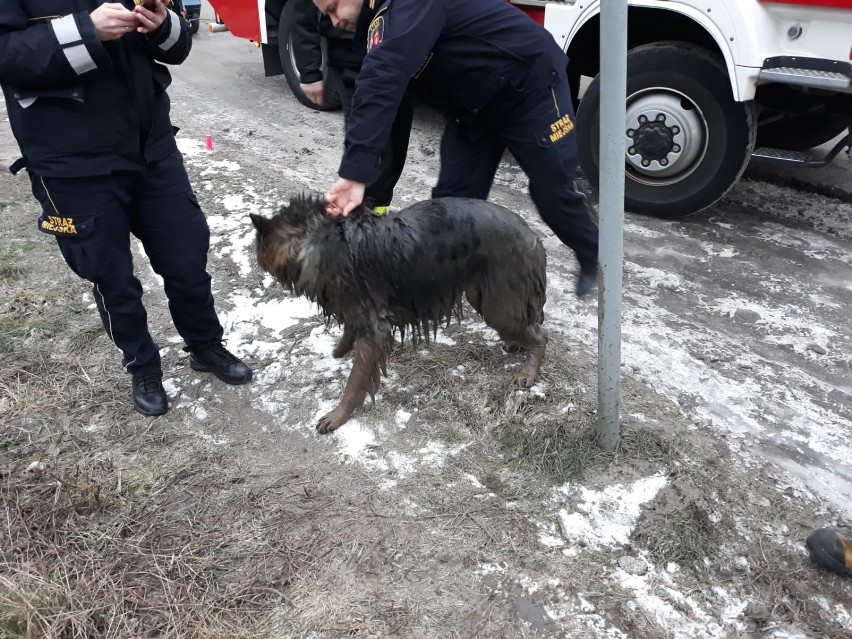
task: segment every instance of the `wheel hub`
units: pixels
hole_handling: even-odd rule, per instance
[[[656,121],[643,123],[635,133],[635,138],[634,147],[637,153],[646,159],[653,160],[658,160],[665,159],[673,150],[674,146],[674,134],[671,129],[664,124],[664,122]]]
[[[696,168],[703,156],[707,141],[706,124],[700,112],[685,96],[665,88],[652,88],[628,98],[626,125],[626,157],[632,178],[640,182],[657,185],[672,183],[685,178]]]

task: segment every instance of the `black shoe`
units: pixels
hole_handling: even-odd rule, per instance
[[[222,341],[214,340],[204,344],[184,349],[190,351],[190,365],[193,370],[204,372],[211,372],[221,380],[229,384],[237,385],[244,384],[250,381],[252,377],[252,371],[242,361],[225,349]]]
[[[842,538],[829,528],[824,528],[815,531],[809,535],[806,541],[806,545],[814,562],[823,568],[845,577],[852,577],[852,539],[846,539]]]
[[[590,294],[597,286],[597,268],[593,269],[582,269],[576,284],[576,293],[577,297],[584,297]]]
[[[162,382],[162,374],[135,374],[132,379],[132,392],[135,409],[140,413],[144,415],[151,416],[164,415],[168,410],[168,400]]]

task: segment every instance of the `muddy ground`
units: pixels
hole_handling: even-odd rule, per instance
[[[291,297],[255,267],[248,212],[269,214],[291,194],[330,186],[340,154],[341,114],[309,112],[288,94],[280,78],[264,78],[258,51],[225,33],[208,34],[203,25],[188,63],[174,73],[173,110],[188,168],[214,234],[209,267],[228,342],[257,372],[254,383],[237,389],[189,370],[156,277],[141,254],[137,262],[153,334],[161,346],[172,411],[158,419],[134,414],[118,354],[100,329],[87,285],[69,273],[50,238],[35,231],[36,211],[25,176],[0,175],[0,496],[0,634],[15,637],[638,637],[852,637],[852,592],[848,582],[811,565],[802,541],[814,527],[833,526],[850,533],[852,478],[852,328],[849,321],[852,206],[846,190],[808,189],[752,171],[717,207],[684,221],[663,221],[627,215],[622,444],[614,455],[594,446],[597,302],[578,302],[570,292],[577,264],[537,219],[518,167],[506,159],[491,198],[520,212],[543,237],[548,253],[547,327],[551,338],[540,384],[525,392],[510,384],[519,356],[505,353],[495,335],[471,315],[441,332],[434,344],[399,347],[377,399],[332,436],[316,435],[313,423],[338,399],[351,362],[330,357],[339,328],[325,325],[310,304]],[[397,205],[424,199],[436,174],[439,121],[420,111]],[[0,111],[0,163],[15,156],[4,111]],[[204,150],[204,136],[213,135],[214,151]]]

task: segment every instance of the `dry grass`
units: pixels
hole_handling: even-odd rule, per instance
[[[653,527],[637,529],[633,539],[640,547],[647,551],[650,558],[659,565],[664,566],[671,562],[684,566],[695,566],[705,558],[716,554],[719,549],[719,534],[709,517],[707,512],[694,503],[687,502],[680,509],[666,515],[661,523]]]
[[[347,636],[368,638],[395,636],[401,629],[409,627],[412,621],[412,612],[409,604],[391,599],[376,601],[375,595],[365,589],[364,576],[357,574],[349,562],[338,562],[313,575],[310,575],[296,584],[289,594],[286,606],[280,610],[276,616],[279,624],[295,636]]]
[[[164,421],[135,430],[127,424],[128,381],[118,366],[105,367],[101,357],[92,357],[91,345],[103,335],[91,313],[73,312],[80,288],[59,280],[40,288],[16,286],[16,282],[0,277],[0,578],[0,636],[24,639],[125,639],[133,637],[184,637],[219,639],[257,636],[285,595],[294,573],[311,565],[324,550],[325,535],[309,523],[316,513],[297,502],[289,509],[267,503],[239,478],[225,460],[195,439],[185,440]],[[100,430],[80,428],[86,425],[106,425]],[[293,527],[309,532],[294,536]]]
[[[6,637],[110,638],[146,636],[219,638],[253,636],[264,627],[270,610],[281,601],[294,573],[316,561],[313,553],[323,540],[321,532],[294,540],[288,532],[312,516],[311,511],[259,507],[257,495],[235,490],[221,478],[221,461],[198,449],[171,460],[163,449],[125,469],[104,453],[104,442],[46,426],[39,429],[7,428],[3,435],[2,518],[0,524],[0,629]]]
[[[588,390],[572,388],[569,383],[579,375],[575,361],[561,353],[548,354],[542,380],[547,390],[543,394],[520,389],[514,385],[511,369],[522,361],[522,355],[505,353],[499,345],[467,340],[463,329],[456,334],[459,343],[454,346],[434,345],[426,352],[406,346],[395,351],[389,366],[397,377],[393,389],[384,391],[386,401],[409,406],[425,417],[439,417],[438,423],[442,424],[442,439],[450,443],[482,435],[498,443],[502,466],[508,463],[517,470],[555,485],[580,478],[591,468],[600,469],[628,458],[668,464],[680,454],[673,442],[655,429],[623,426],[621,440],[615,452],[604,451],[597,443],[595,407]],[[493,472],[489,484],[501,482]]]
[[[21,260],[21,251],[25,249],[24,247],[14,249],[9,245],[0,245],[0,284],[7,285],[19,279],[26,273],[26,269]],[[0,201],[0,211],[2,211],[4,205]]]
[[[13,352],[27,340],[44,340],[62,331],[72,320],[67,309],[62,313],[59,293],[55,291],[42,292],[24,288],[3,288],[4,295],[0,304],[0,354]]]
[[[0,424],[14,423],[15,419],[26,419],[28,423],[39,424],[58,419],[67,419],[80,409],[81,403],[86,405],[97,400],[105,409],[117,401],[109,386],[95,389],[87,372],[75,361],[61,357],[55,358],[44,352],[36,352],[26,361],[18,357],[0,358]]]

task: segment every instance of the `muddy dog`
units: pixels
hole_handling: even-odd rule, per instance
[[[444,198],[424,201],[382,216],[361,207],[344,219],[326,215],[321,198],[297,197],[270,219],[252,214],[259,265],[286,287],[317,302],[327,318],[334,318],[344,326],[343,335],[332,355],[341,357],[355,347],[354,363],[338,407],[322,417],[316,427],[320,433],[331,432],[348,420],[354,410],[377,391],[393,342],[393,330],[399,330],[403,340],[407,330],[413,339],[434,334],[439,324],[461,315],[462,295],[511,349],[526,349],[527,358],[515,381],[529,388],[537,378],[548,338],[541,327],[546,291],[546,255],[540,240],[518,214],[487,201],[459,198]]]

